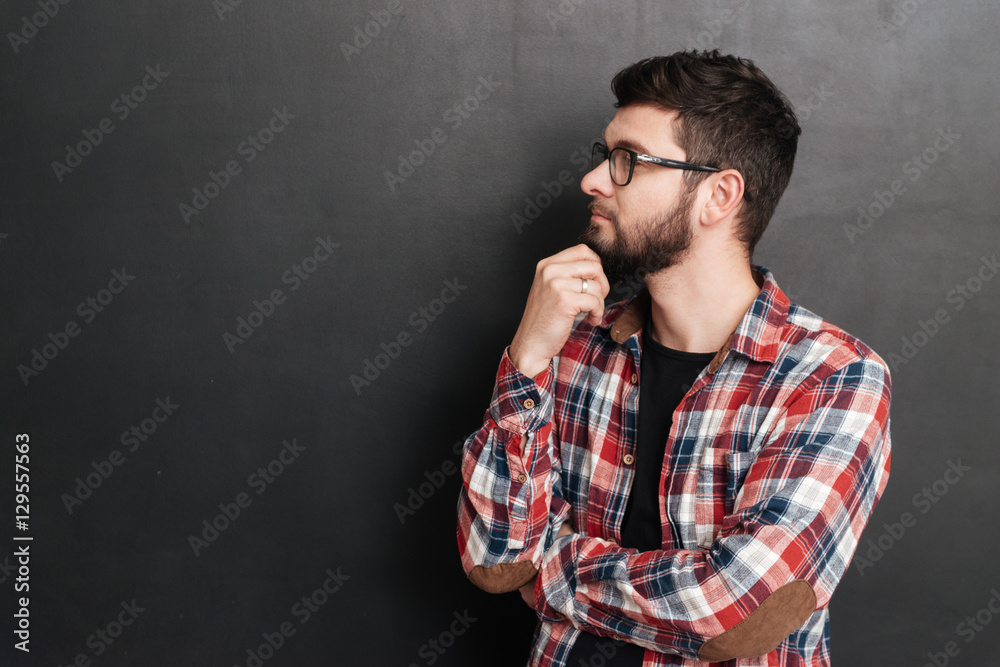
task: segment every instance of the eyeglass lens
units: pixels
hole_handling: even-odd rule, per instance
[[[631,166],[631,155],[626,151],[622,149],[614,149],[610,154],[612,181],[619,185],[624,185],[629,179],[629,174]]]
[[[631,167],[631,155],[624,149],[617,148],[610,151],[610,157],[607,147],[602,144],[595,144],[592,153],[592,168],[595,168],[605,160],[610,159],[609,169],[611,173],[612,181],[618,185],[624,185],[629,179],[629,174]]]

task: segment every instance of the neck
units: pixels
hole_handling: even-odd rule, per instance
[[[723,346],[760,292],[748,259],[722,256],[706,257],[689,256],[680,264],[669,267],[646,277],[646,284],[651,297],[652,334],[655,341],[667,347],[682,351],[699,353],[716,352]]]

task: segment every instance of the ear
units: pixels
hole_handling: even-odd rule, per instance
[[[744,184],[742,175],[734,169],[727,169],[711,175],[703,184],[709,188],[709,196],[701,210],[701,223],[707,225],[713,225],[732,216],[739,208],[743,200]]]

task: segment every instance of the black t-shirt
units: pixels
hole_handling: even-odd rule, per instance
[[[651,310],[647,315],[643,335],[643,351],[640,363],[640,386],[637,435],[633,480],[621,528],[621,546],[647,551],[660,549],[662,544],[662,527],[659,515],[659,483],[665,455],[666,442],[672,425],[673,413],[700,373],[711,361],[716,353],[693,353],[675,350],[657,343],[651,336]],[[632,644],[596,636],[583,631],[573,646],[567,664],[574,667],[580,664],[591,665],[598,654],[604,658],[600,663],[608,667],[641,667],[644,649]]]

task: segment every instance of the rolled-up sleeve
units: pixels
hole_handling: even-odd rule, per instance
[[[552,388],[557,358],[534,379],[524,376],[511,361],[507,347],[500,361],[493,394],[481,428],[466,439],[462,459],[462,486],[459,497],[457,537],[463,568],[471,581],[484,590],[497,593],[515,590],[535,576],[545,550],[553,541],[552,527],[560,524],[570,510],[561,493],[559,458],[555,446],[554,402]],[[522,435],[526,440],[522,450]]]

